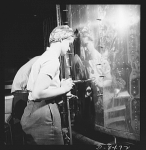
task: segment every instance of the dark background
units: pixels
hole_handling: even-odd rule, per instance
[[[54,4],[50,4],[49,2],[33,1],[29,1],[31,2],[26,1],[24,2],[22,1],[18,3],[8,3],[5,8],[4,13],[4,21],[5,25],[4,26],[5,30],[4,35],[4,48],[3,46],[4,51],[5,63],[5,67],[16,67],[18,68],[24,64],[30,58],[34,56],[42,54],[44,51],[44,47],[43,26],[43,21],[47,18],[52,17],[56,20],[56,5]]]
[[[51,31],[56,25],[52,24],[51,22],[57,21],[56,12],[56,4],[51,1],[47,0],[47,1],[37,1],[29,0],[31,1],[24,0],[26,1],[19,1],[15,2],[9,1],[10,2],[5,1],[4,5],[2,5],[2,14],[3,18],[2,25],[3,34],[2,49],[3,54],[2,57],[2,64],[4,67],[5,77],[5,81],[8,80],[13,80],[14,77],[19,68],[23,65],[31,58],[35,56],[40,55],[44,52],[46,44],[44,42],[44,35],[43,31],[44,25],[43,27],[44,21],[48,20],[47,21],[47,26],[51,26],[51,30],[49,27],[48,35],[48,37]],[[65,5],[60,4],[60,9],[65,9]],[[64,16],[61,18],[64,18],[65,14],[61,14]]]

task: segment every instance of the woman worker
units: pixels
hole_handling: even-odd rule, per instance
[[[64,56],[70,48],[69,46],[74,40],[74,34],[73,30],[66,25],[62,25],[55,28],[51,33],[49,39],[50,47],[47,47],[46,51],[42,54],[38,60],[33,64],[29,77],[27,86],[27,90],[31,91],[28,97],[28,102],[21,119],[21,123],[23,131],[27,134],[27,143],[33,145],[62,145],[64,144],[61,127],[61,120],[58,108],[56,102],[59,96],[68,92],[71,90],[74,84],[72,80],[68,79],[60,81],[59,76],[60,72],[59,67],[60,67],[59,56]]]

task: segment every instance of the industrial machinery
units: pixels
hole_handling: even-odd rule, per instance
[[[66,5],[65,10],[60,11],[59,5],[56,5],[57,21],[57,25],[67,24],[74,29],[76,36],[74,43],[70,47],[71,51],[67,53],[65,57],[60,57],[61,66],[60,67],[61,74],[60,78],[72,78],[75,84],[71,92],[72,96],[69,100],[63,94],[62,101],[58,103],[61,116],[63,129],[70,129],[64,135],[64,139],[66,139],[66,145],[72,144],[72,138],[85,142],[84,144],[98,145],[122,142],[126,143],[128,140],[132,144],[140,141],[140,6],[138,5]],[[64,12],[66,20],[60,17]],[[107,141],[105,137],[110,137]]]
[[[74,137],[78,137],[77,133],[82,134],[89,138],[86,133],[89,133],[98,131],[114,137],[115,143],[117,138],[121,138],[127,140],[140,141],[140,6],[138,5],[67,5],[65,10],[68,25],[73,28],[77,36],[72,46],[71,44],[71,51],[66,57],[62,59],[62,77],[68,78],[69,77],[76,81],[74,88],[71,93],[77,97],[70,100],[70,114],[72,126],[72,134]],[[94,47],[90,48],[87,44],[83,42],[83,39],[86,35],[91,38]],[[67,110],[63,109],[63,105],[66,106],[65,101],[60,108],[62,116],[65,118]],[[101,57],[92,57],[90,56],[92,52],[88,49],[94,49]],[[85,30],[85,35],[81,35],[81,31]],[[90,63],[95,64],[94,68]],[[91,79],[92,76],[95,80]],[[99,74],[98,71],[102,71]],[[105,84],[109,81],[109,84]],[[96,74],[96,69],[98,70]]]

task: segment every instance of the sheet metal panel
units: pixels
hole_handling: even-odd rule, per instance
[[[104,75],[106,71],[108,65],[110,67],[111,83],[109,86],[104,86],[100,88],[94,85],[91,85],[92,91],[92,96],[89,101],[85,101],[84,96],[80,97],[82,110],[80,110],[82,115],[87,119],[89,123],[92,122],[97,130],[101,129],[104,132],[118,136],[139,140],[140,134],[140,6],[138,5],[68,5],[68,21],[70,26],[75,30],[80,28],[86,26],[90,29],[94,42],[94,46],[97,51],[103,56],[106,61],[107,65],[106,66],[103,62],[101,66]],[[81,43],[76,44],[76,41],[74,44],[75,52],[82,61],[84,57],[82,51],[83,47]],[[125,14],[125,16],[120,16],[119,18],[121,8]],[[105,84],[106,78],[106,73],[101,82]],[[83,63],[85,67],[88,67],[86,63]],[[86,84],[86,88],[91,84]],[[83,49],[84,54],[85,56],[85,52]]]

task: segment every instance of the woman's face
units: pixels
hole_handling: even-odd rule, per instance
[[[71,38],[63,40],[62,43],[62,49],[61,54],[62,56],[66,55],[67,51],[70,51],[70,44],[72,44],[74,40],[74,38],[72,36]]]

